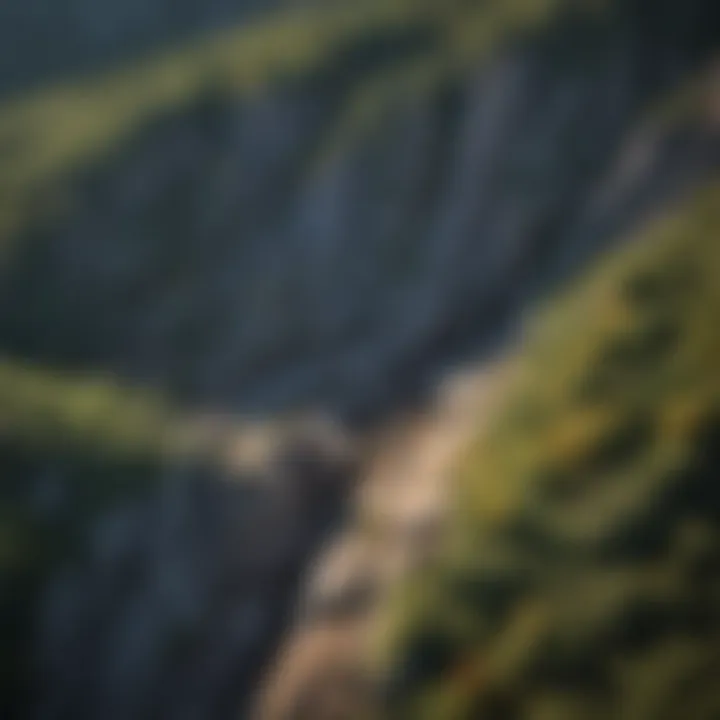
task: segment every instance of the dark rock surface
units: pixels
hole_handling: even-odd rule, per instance
[[[526,308],[665,202],[717,170],[720,156],[717,121],[702,108],[669,122],[654,108],[698,79],[718,48],[720,15],[714,0],[634,2],[613,3],[607,17],[565,14],[541,32],[509,37],[492,56],[434,76],[427,69],[442,64],[444,41],[431,22],[350,36],[319,66],[237,95],[211,83],[197,97],[148,118],[106,156],[68,168],[63,188],[74,203],[54,221],[22,228],[0,290],[0,348],[4,355],[82,372],[97,369],[163,389],[183,407],[263,414],[319,406],[357,428],[385,417],[398,407],[421,401],[445,369],[513,338]],[[82,458],[21,456],[11,447],[1,454],[3,483],[26,488],[42,513],[74,488],[83,472],[101,484],[114,471],[148,482],[145,492],[82,518],[80,558],[44,576],[39,605],[21,608],[37,634],[33,644],[18,636],[29,657],[30,690],[41,718],[222,718],[236,716],[274,647],[304,568],[325,535],[316,502],[303,504],[302,477],[318,478],[317,470],[269,463],[264,471],[273,482],[253,496],[230,471],[168,467],[84,469]],[[2,94],[89,66],[130,57],[169,38],[218,25],[250,4],[174,2],[170,23],[167,3],[102,4],[118,16],[98,15],[98,3],[84,3],[77,23],[67,2],[53,6],[66,20],[34,12],[35,4],[4,1],[0,14],[3,54],[23,65],[0,84]],[[52,55],[20,48],[50,33],[58,44]],[[343,499],[313,488],[336,522]],[[427,73],[428,81],[411,91],[411,78]],[[475,3],[458,3],[455,13],[470,12]]]

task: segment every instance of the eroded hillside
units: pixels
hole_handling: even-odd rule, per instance
[[[93,62],[102,27],[80,24],[56,45],[57,64],[39,57],[9,81],[0,110],[0,352],[0,430],[2,434],[2,568],[4,699],[13,715],[52,718],[220,718],[245,713],[288,628],[304,629],[293,611],[308,571],[343,522],[352,536],[355,521],[345,515],[354,485],[368,483],[403,517],[408,494],[388,492],[396,473],[409,488],[417,471],[432,489],[445,462],[445,415],[432,416],[392,447],[406,410],[428,411],[437,381],[456,365],[513,344],[525,310],[667,205],[706,183],[720,163],[716,58],[720,20],[714,0],[573,3],[560,0],[370,0],[360,3],[269,3],[234,27],[226,23],[236,6],[191,4],[157,34],[139,15],[115,25],[116,36]],[[4,10],[3,32],[20,44],[30,9]],[[285,421],[318,409],[338,422]],[[396,573],[384,573],[374,606],[382,605]],[[146,4],[148,19],[167,12],[158,0]],[[189,29],[213,28],[221,21],[225,27],[192,39]],[[54,20],[35,16],[33,27],[50,28]],[[399,576],[413,564],[411,557],[394,565]]]

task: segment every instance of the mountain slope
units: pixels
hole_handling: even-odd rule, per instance
[[[0,331],[6,351],[50,364],[106,368],[125,376],[160,383],[186,398],[264,409],[315,402],[362,415],[422,391],[435,368],[504,329],[544,286],[602,248],[624,220],[714,163],[704,128],[689,128],[680,138],[640,129],[654,102],[694,75],[712,49],[713,4],[698,2],[681,17],[658,11],[655,25],[636,19],[632,5],[600,21],[595,13],[561,13],[547,32],[519,41],[515,31],[555,16],[553,3],[394,3],[363,6],[318,17],[307,11],[248,27],[208,45],[121,73],[11,104],[0,117],[4,135],[17,149],[3,165],[7,227],[15,226],[0,315]],[[636,129],[649,156],[619,198],[606,193]],[[510,48],[480,63],[477,54],[501,43]]]
[[[27,662],[15,662],[4,699],[52,718],[226,717],[244,711],[292,616],[299,583],[331,529],[341,523],[355,471],[326,448],[324,428],[304,439],[273,430],[258,462],[236,466],[236,415],[283,416],[286,410],[319,407],[345,420],[363,448],[366,428],[393,422],[399,409],[422,405],[448,368],[511,341],[526,309],[670,200],[716,173],[720,156],[714,74],[705,74],[718,49],[719,13],[713,0],[581,3],[541,0],[502,2],[380,0],[361,3],[300,4],[178,46],[136,57],[133,42],[116,49],[125,64],[76,79],[58,58],[58,84],[14,92],[0,107],[0,240],[3,252],[0,291],[0,396],[2,493],[12,511],[0,524],[10,537],[39,535],[49,548],[69,530],[74,549],[32,566],[31,587],[6,617]],[[97,374],[111,378],[107,426],[84,413]],[[180,426],[185,465],[167,455],[165,418],[155,424],[156,401]],[[188,3],[210,28],[213,8]],[[149,409],[135,426],[135,399]]]
[[[716,487],[718,401],[716,317],[720,191],[713,185],[673,212],[652,223],[632,247],[568,290],[543,316],[524,352],[510,394],[493,425],[457,465],[455,507],[445,549],[434,570],[416,577],[397,609],[400,656],[396,655],[390,717],[467,718],[714,718],[720,708],[720,694],[713,680],[718,664],[718,584],[720,504]]]

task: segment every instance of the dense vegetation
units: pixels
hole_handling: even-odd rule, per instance
[[[720,692],[715,681],[720,661],[720,536],[720,498],[717,481],[720,421],[719,344],[716,322],[720,306],[717,278],[720,271],[720,188],[712,186],[654,222],[628,248],[573,285],[544,312],[530,334],[499,418],[458,464],[457,501],[447,545],[437,566],[413,579],[394,611],[406,616],[396,624],[390,717],[459,719],[464,718],[615,718],[631,720],[711,719],[720,712]]]

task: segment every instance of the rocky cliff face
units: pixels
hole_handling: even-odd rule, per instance
[[[165,11],[161,3],[143,3],[143,14],[106,22],[115,34],[103,59],[126,58],[126,64],[77,81],[67,73],[94,60],[103,32],[88,13],[74,27],[85,46],[60,50],[57,71],[32,60],[2,88],[13,97],[0,107],[0,232],[4,250],[0,308],[0,346],[7,359],[84,375],[98,370],[164,392],[186,417],[268,414],[319,407],[340,419],[363,448],[368,430],[410,404],[422,406],[447,368],[511,341],[526,308],[674,197],[688,191],[717,170],[720,154],[713,68],[720,21],[714,1],[571,4],[548,0],[488,3],[395,1],[276,9],[247,24],[137,60],[136,48],[223,22],[246,7],[185,4],[157,33],[152,27]],[[340,469],[337,498],[327,494],[325,448],[282,462],[295,442],[281,433],[258,472],[269,480],[254,507],[247,497],[248,471],[218,458],[217,442],[188,468],[157,457],[132,466],[106,459],[88,464],[100,441],[30,452],[9,440],[3,454],[7,489],[26,535],[77,533],[75,558],[34,559],[17,569],[34,604],[20,603],[17,645],[28,652],[20,674],[45,717],[227,717],[243,707],[284,626],[304,569],[325,537],[326,522],[312,513],[326,509],[328,523],[339,521],[347,484],[374,471]],[[78,504],[78,488],[103,486],[112,475],[120,489],[140,478],[141,499]],[[35,494],[65,497],[67,511],[58,529],[55,512],[35,509]],[[20,38],[26,9],[9,2],[4,32]],[[38,82],[51,75],[66,82],[46,87]]]
[[[207,71],[208,79],[148,113],[125,98],[141,81],[112,93],[99,82],[57,100],[70,123],[90,122],[86,138],[64,138],[51,119],[28,137],[8,186],[46,160],[46,176],[38,170],[18,192],[31,208],[56,174],[64,175],[69,214],[20,243],[3,296],[0,328],[6,351],[51,363],[112,369],[122,375],[159,383],[188,400],[264,410],[311,402],[342,409],[383,404],[419,390],[434,367],[499,332],[545,287],[608,244],[622,224],[713,165],[712,151],[691,128],[676,136],[643,124],[654,103],[682,86],[707,56],[710,18],[683,20],[655,9],[649,18],[627,11],[606,22],[579,14],[480,63],[484,43],[466,52],[470,59],[447,61],[465,11],[482,29],[483,13],[457,10],[387,28],[353,26],[305,72],[281,81],[262,77],[272,52],[255,69],[263,85],[232,98],[218,67]],[[113,115],[134,114],[121,135],[99,111],[108,103]],[[524,26],[509,13],[492,31],[514,37]],[[68,143],[43,157],[41,143]],[[239,35],[241,51],[250,40]]]

